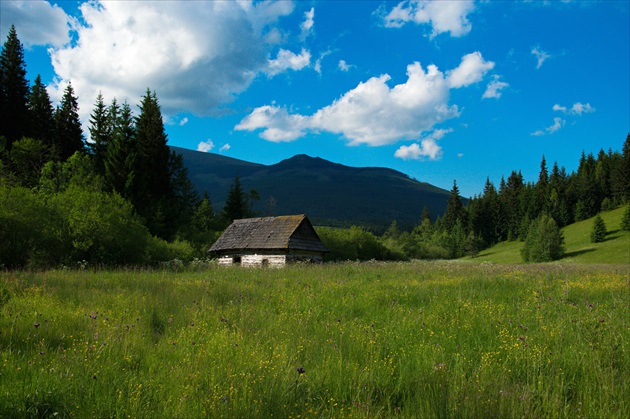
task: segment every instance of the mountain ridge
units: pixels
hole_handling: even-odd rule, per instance
[[[184,163],[188,169],[190,178],[200,194],[207,192],[216,212],[221,211],[231,185],[237,175],[245,192],[255,189],[260,194],[260,200],[254,203],[254,211],[261,215],[280,215],[306,213],[315,225],[340,226],[361,225],[376,231],[383,231],[395,219],[401,228],[410,228],[418,223],[422,210],[426,205],[433,219],[444,212],[451,192],[425,182],[420,182],[394,169],[379,167],[354,167],[332,162],[322,158],[299,154],[270,165],[263,165],[216,154],[196,151],[172,146],[173,150],[182,155]]]

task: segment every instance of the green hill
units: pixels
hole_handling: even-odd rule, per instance
[[[611,211],[600,213],[606,225],[608,233],[605,241],[601,243],[590,243],[590,236],[594,218],[587,219],[570,225],[562,229],[565,239],[566,253],[564,258],[559,261],[563,263],[597,263],[630,264],[630,231],[621,231],[620,226],[626,206]],[[523,243],[519,241],[503,242],[481,252],[474,261],[500,263],[523,263],[520,252]]]
[[[217,212],[223,207],[231,183],[238,175],[244,191],[257,190],[261,199],[254,205],[254,210],[261,215],[280,215],[306,213],[314,224],[326,226],[341,226],[360,225],[382,231],[395,219],[401,228],[410,228],[417,224],[422,210],[426,205],[432,217],[443,215],[451,192],[413,179],[402,173],[391,169],[372,167],[359,168],[346,166],[306,155],[298,155],[269,166],[247,162],[219,155],[172,147],[182,155],[192,181],[200,193],[207,192]]]

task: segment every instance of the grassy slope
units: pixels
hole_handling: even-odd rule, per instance
[[[593,218],[572,224],[563,229],[566,247],[566,255],[560,262],[581,263],[613,263],[630,264],[630,232],[619,230],[625,207],[601,213],[608,231],[607,239],[602,243],[590,243],[590,235],[593,224]],[[522,263],[520,252],[523,243],[519,241],[513,242],[503,242],[481,252],[474,261],[500,263]]]

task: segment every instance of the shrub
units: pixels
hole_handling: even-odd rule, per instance
[[[525,262],[546,262],[559,259],[564,255],[564,237],[554,219],[547,214],[543,214],[537,219],[531,223],[523,248],[521,250],[521,256]]]
[[[602,217],[598,214],[594,220],[593,226],[590,237],[592,243],[599,243],[604,241],[606,236],[607,232],[606,226]]]

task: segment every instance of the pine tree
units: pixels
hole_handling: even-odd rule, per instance
[[[247,196],[241,186],[239,177],[237,175],[230,187],[228,195],[223,211],[223,218],[230,223],[237,219],[246,218],[248,207]]]
[[[0,134],[7,139],[6,150],[10,151],[13,143],[28,134],[27,129],[29,122],[28,102],[29,96],[29,84],[26,78],[26,67],[23,47],[17,36],[16,27],[12,24],[0,55]]]
[[[607,234],[607,231],[605,223],[601,216],[598,214],[594,220],[593,227],[591,231],[591,235],[590,237],[592,243],[598,243],[604,241]]]
[[[548,210],[548,191],[549,179],[545,156],[543,155],[540,166],[539,178],[535,186],[534,206],[530,212],[530,216],[535,219],[542,212]]]
[[[148,89],[140,104],[140,113],[136,119],[136,135],[137,157],[136,163],[135,190],[133,204],[140,215],[145,218],[147,226],[152,233],[163,238],[169,238],[173,233],[174,228],[172,224],[173,208],[171,204],[174,198],[169,169],[170,150],[167,145],[167,137],[164,128],[160,106],[156,94]]]
[[[622,231],[630,231],[630,205],[627,205],[622,218],[621,226],[620,226]]]
[[[54,151],[57,158],[61,161],[65,161],[76,152],[85,152],[84,138],[78,111],[78,101],[71,84],[69,83],[64,92],[61,103],[61,106],[57,108],[54,115],[55,129]]]
[[[54,124],[53,113],[53,107],[49,96],[45,86],[41,81],[41,77],[39,74],[36,78],[30,93],[28,106],[30,114],[30,120],[31,122],[29,135],[36,139],[40,140],[48,149],[52,149],[53,141]]]
[[[134,119],[129,104],[124,102],[120,111],[120,115],[117,115],[117,108],[111,109],[117,103],[114,101],[110,107],[109,112],[109,122],[112,132],[112,138],[107,150],[106,157],[104,164],[105,168],[105,182],[108,189],[116,191],[125,198],[133,201],[135,190],[135,166],[137,154],[136,148]]]
[[[466,225],[467,221],[465,215],[465,211],[459,192],[456,182],[455,180],[454,182],[447,205],[446,211],[443,218],[443,226],[446,231],[449,232],[453,229],[458,219],[462,225]]]
[[[544,213],[538,219],[533,221],[530,225],[525,243],[521,249],[521,253],[522,257],[525,262],[547,262],[559,259],[564,255],[565,248],[564,245],[564,237],[553,218]]]
[[[110,120],[108,116],[108,109],[104,103],[102,94],[99,91],[93,111],[90,117],[90,124],[89,128],[90,134],[90,140],[89,147],[91,150],[94,167],[97,173],[103,175],[105,172],[105,164],[107,148],[109,144],[111,135],[110,126]]]

